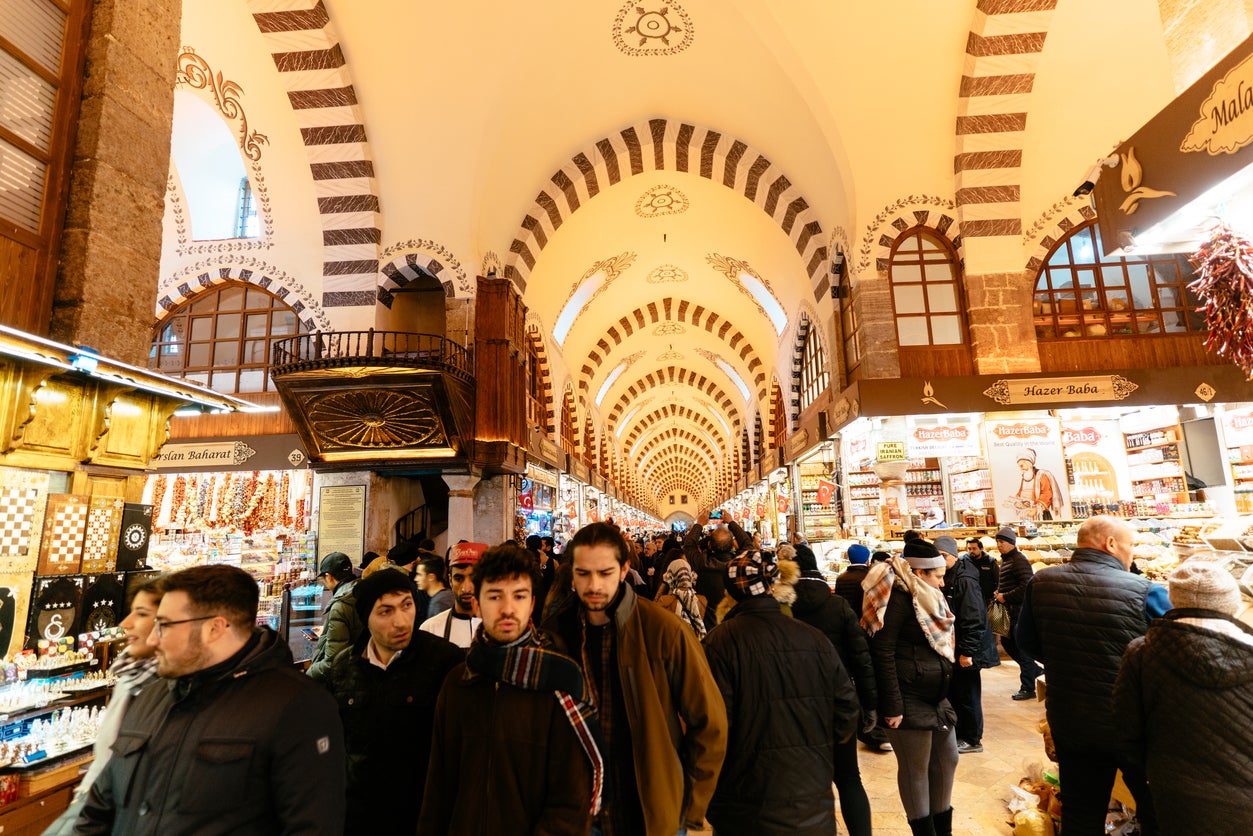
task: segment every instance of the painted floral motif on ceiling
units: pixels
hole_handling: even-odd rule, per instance
[[[658,355],[657,360],[660,362],[673,362],[683,360],[686,356],[673,349],[673,345],[669,349]]]
[[[504,276],[503,266],[499,256],[493,251],[489,250],[485,254],[482,260],[480,275],[486,277]]]
[[[770,318],[765,309],[761,304],[745,286],[740,278],[741,273],[746,273],[754,278],[778,301],[778,296],[774,291],[769,281],[756,272],[747,262],[736,258],[715,253],[709,253],[706,258],[710,266],[730,280],[735,287],[752,302],[763,317]]]
[[[647,282],[652,284],[673,283],[686,282],[689,278],[688,273],[681,268],[671,264],[665,264],[653,269],[646,277]]]
[[[632,0],[622,6],[616,16],[613,25],[613,41],[619,51],[631,57],[669,56],[685,51],[692,42],[694,33],[692,21],[684,9],[674,2],[650,2],[638,0]]]
[[[686,327],[680,323],[667,321],[660,324],[652,331],[655,336],[677,335],[686,333]]]
[[[464,269],[452,252],[437,242],[427,239],[408,239],[393,244],[385,248],[380,257],[380,264],[385,264],[400,253],[415,252],[422,252],[435,256],[442,263],[453,270],[458,292],[465,296],[472,296],[475,292],[475,287],[466,274]]]
[[[605,291],[613,281],[632,265],[637,257],[637,253],[629,252],[624,252],[592,264],[578,280],[574,282],[565,301],[561,307],[563,310],[583,284],[598,274],[603,274],[603,281],[587,301],[583,304],[583,308],[587,307]]]
[[[642,218],[650,218],[684,213],[690,206],[689,200],[683,192],[672,186],[664,184],[659,184],[648,189],[637,201],[635,205],[635,213]]]

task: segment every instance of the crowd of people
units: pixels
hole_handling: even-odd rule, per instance
[[[542,538],[493,546],[460,542],[441,558],[428,543],[402,544],[356,573],[348,556],[336,552],[322,559],[319,577],[331,596],[313,659],[303,673],[276,632],[256,625],[257,585],[240,569],[214,564],[177,571],[135,591],[94,761],[70,808],[50,832],[90,834],[537,834],[673,836],[710,825],[715,834],[835,834],[837,812],[851,836],[871,834],[871,806],[858,769],[858,745],[895,754],[900,801],[913,834],[953,834],[952,794],[959,758],[983,751],[981,670],[1001,662],[986,612],[993,601],[1009,608],[1012,626],[1003,647],[1022,672],[1018,697],[1047,675],[1046,711],[1060,766],[1063,829],[1068,836],[1102,833],[1117,769],[1135,796],[1142,833],[1243,833],[1253,816],[1244,761],[1253,749],[1253,629],[1232,618],[1241,600],[1233,577],[1213,563],[1191,559],[1174,572],[1168,591],[1132,572],[1133,530],[1109,516],[1085,521],[1070,562],[1032,574],[1009,528],[996,533],[999,562],[976,540],[910,535],[898,556],[853,545],[833,591],[803,537],[766,551],[734,522],[712,525],[705,514],[685,533],[629,538],[610,522],[578,530],[558,556]]]

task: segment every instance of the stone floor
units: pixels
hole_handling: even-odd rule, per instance
[[[995,834],[999,836],[1012,833],[1006,801],[1012,787],[1027,774],[1027,767],[1032,761],[1046,763],[1042,737],[1036,727],[1044,712],[1043,703],[1032,701],[1013,702],[1009,697],[1018,687],[1018,668],[1011,660],[983,673],[983,707],[985,716],[984,753],[961,755],[955,781],[953,801],[954,814],[953,829],[954,834]],[[873,812],[875,836],[911,836],[896,788],[896,759],[891,753],[874,753],[861,749],[860,767]],[[847,833],[839,820],[839,833]],[[707,831],[692,831],[693,835],[711,833]]]

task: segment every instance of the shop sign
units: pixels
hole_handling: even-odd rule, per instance
[[[243,464],[256,454],[256,450],[243,441],[222,441],[224,442],[166,443],[152,460],[152,467],[158,469],[177,469],[190,467],[219,466],[223,469],[229,469]]]
[[[1227,413],[1223,418],[1225,440],[1227,447],[1236,447],[1253,444],[1253,409],[1234,413]]]
[[[1095,421],[1062,425],[1062,442],[1071,467],[1071,480],[1070,491],[1074,502],[1111,503],[1122,497],[1133,496],[1122,431],[1117,421]]]
[[[1018,420],[989,421],[984,424],[996,517],[999,523],[1068,518],[1070,514],[1069,498],[1065,476],[1066,470],[1060,426],[1056,419],[1043,418],[1026,421]]]
[[[526,470],[526,478],[539,484],[555,488],[557,487],[557,477],[555,473],[528,464]]]
[[[788,447],[789,457],[795,457],[809,446],[809,435],[808,428],[802,428],[788,440]]]
[[[879,462],[886,462],[907,461],[907,455],[906,443],[902,441],[892,441],[888,442],[878,442],[876,445],[876,460]]]
[[[1117,401],[1123,400],[1139,387],[1133,382],[1119,375],[1040,378],[1012,380],[998,380],[984,391],[985,395],[1000,404],[1007,405],[1066,402]]]
[[[957,423],[955,424],[915,426],[907,438],[908,457],[913,459],[945,457],[980,456],[982,451],[977,423]]]

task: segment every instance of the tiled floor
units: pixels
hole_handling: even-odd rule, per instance
[[[984,753],[960,755],[954,790],[953,806],[954,810],[953,830],[954,834],[986,834],[1000,836],[1012,833],[1006,801],[1012,787],[1027,774],[1027,766],[1033,761],[1047,765],[1042,738],[1036,726],[1044,714],[1043,702],[1010,700],[1010,695],[1018,689],[1018,667],[1012,662],[1005,662],[1000,666],[983,672],[983,707],[985,716]],[[860,756],[862,779],[870,799],[876,836],[911,836],[896,788],[896,759],[891,753],[872,753],[861,749]],[[846,833],[843,822],[839,821],[839,833]],[[711,831],[694,831],[693,834],[707,834]]]

